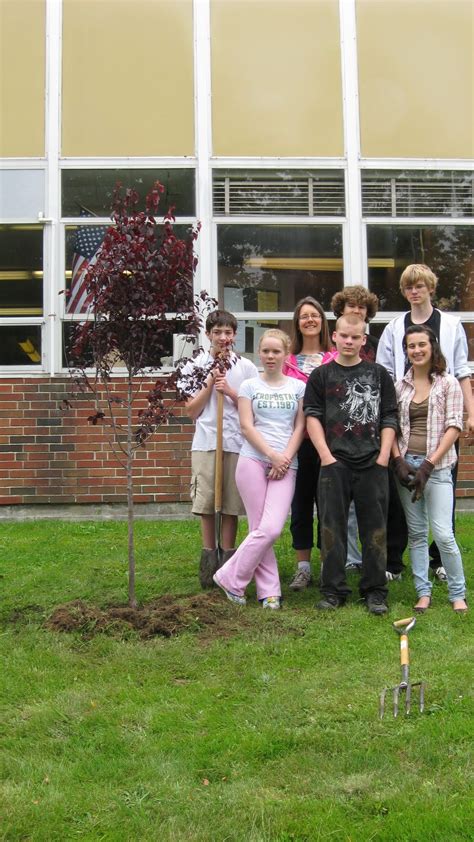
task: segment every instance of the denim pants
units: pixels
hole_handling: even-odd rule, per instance
[[[362,551],[362,565],[359,589],[362,597],[373,594],[384,600],[387,596],[386,577],[386,525],[388,501],[388,469],[376,464],[364,469],[355,469],[338,461],[327,466],[321,467],[318,494],[321,529],[321,559],[323,563],[321,577],[321,593],[326,596],[337,596],[342,603],[351,592],[346,582],[345,567],[347,551],[347,529],[350,501],[354,499]]]
[[[448,582],[448,593],[450,602],[465,598],[465,581],[461,555],[455,539],[452,526],[453,488],[451,468],[441,468],[433,471],[426,485],[421,499],[413,503],[411,498],[413,493],[398,483],[400,496],[404,507],[408,528],[408,541],[415,587],[418,597],[431,595],[432,584],[428,577],[429,563],[429,526],[440,552],[441,562],[446,571]],[[425,457],[407,453],[404,459],[416,469],[420,466]]]

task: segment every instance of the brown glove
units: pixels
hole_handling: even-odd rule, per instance
[[[396,456],[391,462],[393,470],[401,485],[410,490],[414,489],[413,482],[416,471],[415,468],[407,463],[401,456]]]
[[[413,483],[414,492],[412,496],[412,502],[415,502],[420,499],[430,476],[435,466],[429,460],[425,459],[416,472]]]

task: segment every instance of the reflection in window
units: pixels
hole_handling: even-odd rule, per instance
[[[101,249],[102,243],[109,226],[84,225],[77,226],[68,226],[65,230],[65,247],[66,251],[65,262],[66,270],[65,287],[67,291],[65,309],[67,315],[87,314],[90,309],[90,298],[87,293],[86,282],[87,271],[96,261]],[[190,227],[183,225],[174,225],[173,230],[177,238],[186,239],[189,235]],[[160,245],[163,226],[155,225],[155,231],[158,249]],[[83,213],[83,217],[90,217],[88,213]]]
[[[291,170],[284,171],[254,170],[247,172],[239,170],[215,170],[213,177],[213,209],[216,216],[282,215],[317,216],[344,216],[345,210],[344,175],[342,170],[319,171]]]
[[[332,295],[343,287],[342,231],[340,226],[224,225],[218,227],[218,263],[219,303],[233,312],[256,311],[293,311],[296,302],[304,296],[311,295],[321,302],[324,309],[328,310]]]
[[[77,321],[73,322],[63,322],[62,365],[65,368],[71,368],[73,369],[77,367],[92,368],[94,364],[94,360],[93,351],[91,346],[84,348],[80,367],[77,358],[75,360],[71,350],[74,342],[74,335],[81,323]],[[162,357],[162,367],[168,367],[172,368],[175,362],[179,360],[181,356],[191,356],[194,346],[187,342],[184,337],[167,335],[166,338],[166,355]],[[144,365],[152,367],[156,364],[156,360],[151,357],[143,363]],[[122,367],[118,361],[114,368],[118,368]]]
[[[427,264],[434,272],[439,280],[434,302],[441,310],[469,311],[474,309],[474,289],[473,280],[474,258],[474,227],[440,226],[426,227],[377,225],[367,227],[369,274],[369,289],[379,297],[381,310],[407,310],[407,304],[399,289],[400,276],[406,266],[413,263]]]
[[[9,366],[41,365],[41,325],[15,325],[0,327],[0,366]]]
[[[43,231],[41,227],[25,225],[0,226],[0,316],[33,316],[42,315],[43,311]]]
[[[463,217],[473,216],[474,181],[472,172],[448,171],[372,171],[362,172],[362,210],[365,217],[383,216],[388,217],[438,217],[442,216]]]
[[[140,197],[139,210],[145,210],[145,197],[152,188],[155,181],[160,181],[165,188],[165,192],[161,195],[159,210],[163,216],[170,206],[174,205],[176,214],[182,216],[195,216],[195,178],[193,169],[146,170],[132,169],[81,169],[75,170],[63,169],[62,174],[62,217],[80,217],[85,209],[92,216],[109,217],[116,182],[121,182],[124,188],[136,189]]]

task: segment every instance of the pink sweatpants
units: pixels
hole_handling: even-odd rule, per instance
[[[236,471],[236,482],[246,510],[250,532],[231,558],[219,569],[216,577],[226,590],[241,596],[254,576],[255,578],[258,599],[281,595],[281,590],[277,562],[272,546],[281,533],[290,508],[295,486],[296,470],[290,469],[283,479],[277,480],[268,480],[265,471],[268,465],[260,461],[241,456],[238,461]]]

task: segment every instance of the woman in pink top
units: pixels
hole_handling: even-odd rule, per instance
[[[314,544],[313,535],[313,520],[314,506],[317,502],[317,489],[320,466],[319,456],[307,434],[298,450],[298,465],[294,495],[291,508],[291,521],[290,528],[298,563],[297,571],[289,585],[292,590],[301,591],[311,583],[311,552]],[[310,295],[297,302],[293,317],[293,330],[291,352],[287,358],[282,373],[306,382],[313,369],[321,365],[324,356],[332,347],[329,335],[328,325],[322,305]]]

